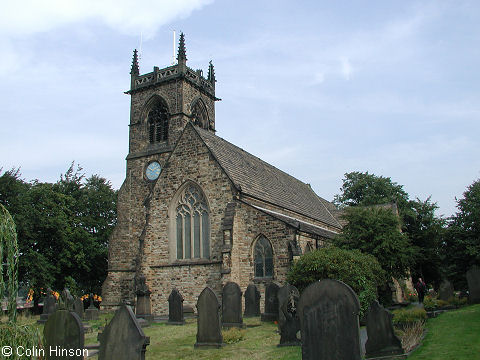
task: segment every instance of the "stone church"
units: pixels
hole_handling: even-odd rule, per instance
[[[177,288],[184,297],[184,305],[195,306],[197,298],[205,286],[209,286],[220,297],[223,284],[229,281],[237,282],[244,292],[249,283],[255,283],[264,297],[265,284],[274,281],[283,282],[294,258],[322,245],[341,231],[336,208],[329,202],[315,194],[311,187],[218,136],[215,130],[215,90],[216,78],[211,61],[205,78],[201,70],[193,70],[187,66],[184,34],[181,34],[176,64],[162,69],[154,67],[152,72],[140,75],[136,49],[131,69],[131,87],[126,93],[131,96],[129,135],[129,152],[127,157],[126,176],[118,195],[118,221],[109,243],[108,274],[102,289],[103,307],[107,309],[117,307],[123,301],[135,302],[135,289],[140,277],[144,277],[151,292],[152,313],[159,315],[168,313],[168,296],[173,288]]]

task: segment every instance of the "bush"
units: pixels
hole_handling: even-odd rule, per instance
[[[235,327],[232,327],[227,330],[223,331],[222,330],[223,342],[227,344],[232,344],[240,341],[243,340],[245,331]]]
[[[467,298],[463,298],[453,297],[449,299],[448,303],[457,307],[464,306],[468,303],[468,299]]]
[[[435,310],[438,306],[436,301],[431,297],[430,296],[426,296],[424,299],[423,306],[424,304],[424,309],[427,311],[431,311]]]
[[[393,318],[393,323],[395,324],[399,324],[399,323],[403,324],[426,320],[427,318],[427,314],[425,310],[426,309],[418,308],[412,308],[410,309],[404,309],[394,310],[393,313],[394,317]]]
[[[411,302],[416,302],[418,301],[418,297],[416,293],[409,292],[411,293],[406,294],[406,301]]]
[[[291,284],[296,286],[301,293],[310,283],[324,279],[334,279],[339,280],[350,286],[358,296],[361,306],[360,317],[362,317],[368,309],[370,305],[377,297],[377,286],[382,283],[384,279],[382,270],[377,260],[372,255],[364,254],[357,250],[346,250],[331,246],[307,253],[295,261],[290,271],[287,276],[287,281]]]

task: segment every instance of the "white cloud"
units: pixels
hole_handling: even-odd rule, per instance
[[[341,58],[340,56],[341,73],[345,80],[350,80],[350,78],[353,72],[353,67],[348,57],[342,56]]]
[[[160,26],[169,22],[176,18],[184,18],[189,16],[191,12],[213,2],[213,0],[123,0],[25,0],[21,1],[10,1],[2,3],[2,12],[0,12],[0,33],[9,36],[23,36],[50,30],[67,24],[89,20],[103,22],[115,30],[127,34],[134,32],[143,32],[146,37],[153,36],[155,32]]]

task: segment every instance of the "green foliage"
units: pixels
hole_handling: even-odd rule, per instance
[[[223,341],[223,342],[227,344],[231,344],[236,343],[244,339],[245,330],[240,329],[235,327],[232,327],[227,330],[222,331]]]
[[[408,206],[403,215],[404,230],[408,236],[414,249],[413,262],[411,270],[414,279],[421,277],[428,283],[432,284],[436,287],[440,284],[443,273],[443,267],[441,253],[440,251],[445,231],[446,220],[435,216],[435,212],[438,207],[436,203],[432,203],[430,197],[423,201],[417,199],[413,201],[409,201]]]
[[[350,207],[345,210],[344,217],[348,222],[344,227],[342,233],[334,239],[334,243],[339,247],[352,250],[357,249],[366,254],[373,255],[378,261],[388,277],[387,279],[403,277],[407,275],[409,267],[412,263],[413,250],[405,234],[400,233],[399,218],[391,210],[380,207]]]
[[[0,202],[10,210],[17,225],[20,256],[19,278],[27,286],[34,289],[34,302],[38,303],[42,288],[50,287],[61,290],[66,286],[76,285],[79,293],[100,292],[102,282],[106,275],[107,265],[107,249],[108,239],[116,222],[116,193],[109,182],[96,175],[85,179],[81,168],[72,165],[56,184],[35,182],[27,183],[20,178],[18,170],[7,171],[0,176]]]
[[[331,246],[307,253],[295,261],[287,276],[287,281],[297,287],[301,293],[309,284],[322,279],[334,279],[342,281],[351,287],[359,297],[362,316],[376,297],[376,287],[384,281],[383,272],[377,260],[372,255],[364,254],[357,250],[346,250]]]
[[[472,183],[463,194],[463,198],[457,201],[457,207],[458,211],[450,220],[444,243],[444,261],[447,271],[447,277],[452,280],[456,288],[461,289],[466,289],[467,285],[466,283],[465,274],[473,264],[480,265],[480,179]]]
[[[8,296],[7,310],[10,322],[14,322],[16,319],[16,311],[17,305],[16,300],[18,289],[18,261],[19,255],[17,241],[17,236],[15,224],[8,210],[0,203],[0,301],[3,301],[5,289],[5,284],[3,270],[5,263],[7,270],[6,272],[7,284],[6,288]],[[4,259],[6,260],[4,264]]]
[[[410,323],[418,321],[423,321],[427,319],[427,314],[424,308],[410,308],[408,309],[401,309],[395,310],[392,312],[394,316],[393,319],[393,323],[395,324],[402,323],[400,324]]]
[[[342,193],[334,196],[334,203],[341,207],[348,206],[368,206],[380,204],[385,204],[394,202],[398,204],[402,210],[404,206],[408,201],[408,194],[403,190],[403,186],[393,182],[389,177],[377,176],[373,174],[369,174],[368,171],[364,173],[356,171],[344,174],[343,184],[340,189]]]
[[[41,338],[38,329],[33,325],[18,324],[15,322],[7,322],[5,323],[0,323],[0,343],[3,346],[9,346],[13,349],[12,354],[8,359],[26,359],[31,357],[23,356],[18,356],[15,350],[20,346],[24,349],[41,349]]]

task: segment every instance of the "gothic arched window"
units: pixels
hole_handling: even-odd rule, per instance
[[[209,229],[209,212],[205,197],[200,189],[193,184],[188,184],[180,196],[176,208],[176,249],[177,259],[205,258],[209,258],[210,254]]]
[[[193,107],[192,114],[192,120],[194,124],[205,129],[208,129],[209,127],[208,117],[207,113],[206,108],[203,102],[199,99],[195,104]]]
[[[260,278],[273,276],[273,254],[272,247],[269,241],[262,235],[257,239],[254,248],[254,255],[255,277]]]
[[[158,103],[150,110],[147,117],[149,138],[150,143],[154,143],[164,141],[168,139],[168,111],[166,106],[160,103]]]

